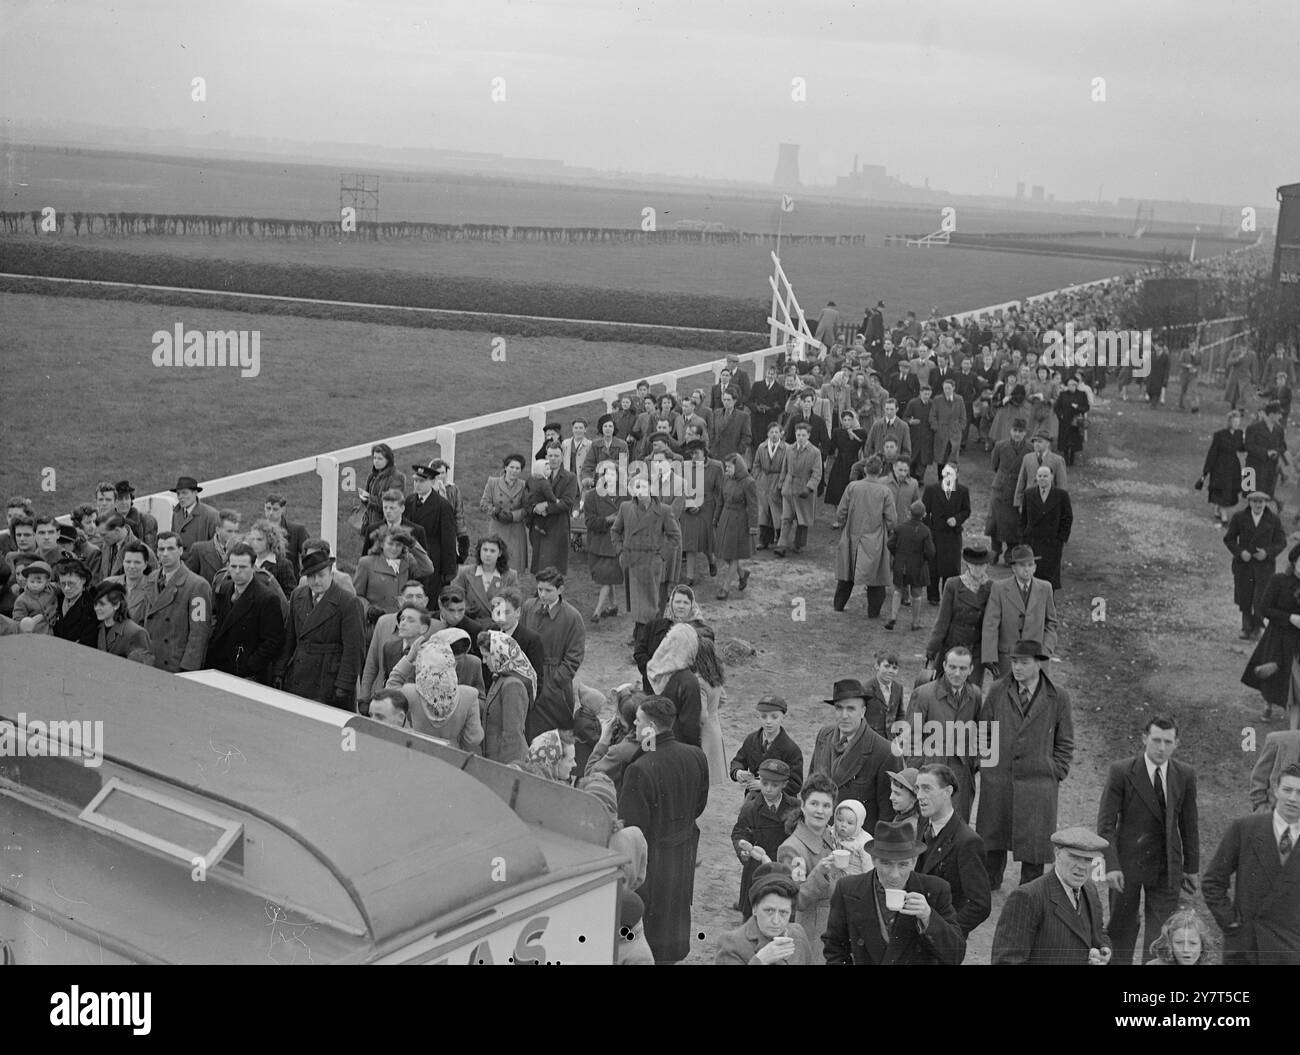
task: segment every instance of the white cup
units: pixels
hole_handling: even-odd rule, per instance
[[[892,911],[897,911],[903,908],[905,900],[905,891],[901,889],[885,888],[885,898],[886,908]]]
[[[832,853],[833,864],[835,868],[843,871],[847,871],[850,863],[850,853],[847,849],[841,848],[837,848]]]

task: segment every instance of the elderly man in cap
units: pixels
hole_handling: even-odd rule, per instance
[[[158,528],[157,520],[153,516],[134,507],[135,489],[129,481],[123,480],[113,484],[113,511],[123,516],[134,535],[152,549],[156,547]]]
[[[930,763],[922,767],[917,778],[917,799],[920,816],[921,840],[926,846],[915,867],[920,874],[936,876],[948,883],[959,929],[965,938],[991,915],[991,895],[983,842],[954,808],[954,797],[957,787],[953,769],[941,763]]]
[[[1109,843],[1083,827],[1073,827],[1054,832],[1049,839],[1055,850],[1054,870],[1011,892],[1003,908],[995,930],[992,951],[992,964],[1069,965],[1106,965],[1111,961],[1112,949],[1104,926],[1100,896],[1089,876],[1095,860],[1102,857]]]
[[[904,731],[905,754],[909,764],[919,767],[927,763],[942,763],[953,771],[956,786],[953,803],[962,821],[969,821],[976,791],[976,780],[981,764],[976,722],[982,701],[980,690],[970,683],[973,661],[969,650],[963,646],[954,646],[948,650],[942,662],[942,676],[916,688],[911,695],[905,720],[909,728]],[[949,734],[941,738],[942,747],[954,751],[933,753],[926,748],[925,725],[935,721]]]
[[[1028,639],[1042,644],[1042,652],[1053,654],[1057,644],[1057,620],[1053,589],[1050,583],[1035,575],[1038,558],[1030,546],[1016,545],[1008,556],[1014,575],[993,582],[985,609],[981,633],[981,662],[994,678],[1010,673],[1009,655],[1017,642]]]
[[[210,540],[217,532],[220,525],[219,513],[215,508],[200,501],[197,496],[203,489],[192,476],[180,476],[171,491],[176,494],[178,503],[173,513],[172,529],[180,539],[182,550],[187,550],[197,542]]]
[[[808,965],[815,962],[811,939],[800,923],[792,921],[800,887],[793,879],[787,866],[775,863],[761,865],[753,884],[755,912],[742,926],[723,935],[719,941],[714,963],[726,965],[764,965],[783,964]]]
[[[767,694],[758,700],[755,711],[761,727],[745,738],[729,766],[731,779],[740,783],[748,793],[758,790],[758,773],[762,762],[768,759],[778,759],[787,765],[789,772],[786,788],[788,794],[798,796],[803,783],[804,761],[802,751],[783,728],[783,722],[789,708],[784,698],[778,695]]]
[[[1269,506],[1269,497],[1263,490],[1255,490],[1248,495],[1248,507],[1235,513],[1229,521],[1223,541],[1232,556],[1231,568],[1234,582],[1234,601],[1241,613],[1242,626],[1240,637],[1249,640],[1257,638],[1265,625],[1259,610],[1259,604],[1270,577],[1275,573],[1276,558],[1286,546],[1286,533],[1279,517]]]
[[[799,810],[800,800],[786,790],[791,774],[790,766],[777,758],[767,758],[758,767],[759,791],[748,793],[741,807],[731,833],[733,847],[743,867],[740,886],[739,909],[747,920],[750,916],[752,900],[749,891],[755,869],[764,862],[776,860],[780,846],[787,836],[785,821],[791,812]]]
[[[1042,428],[1034,433],[1032,441],[1033,450],[1024,456],[1017,479],[1013,503],[1017,509],[1022,509],[1025,491],[1036,486],[1036,476],[1038,468],[1045,466],[1052,470],[1054,486],[1064,489],[1068,486],[1065,460],[1062,456],[1051,451],[1051,436]]]
[[[1025,457],[1033,453],[1026,436],[1026,421],[1017,417],[1011,424],[1009,438],[996,443],[990,457],[990,467],[993,474],[990,539],[995,563],[1001,560],[1004,544],[1008,552],[1020,541],[1020,516],[1015,502],[1016,486]]]
[[[880,820],[892,820],[895,812],[890,800],[891,784],[888,774],[903,770],[902,758],[894,753],[890,742],[877,734],[867,722],[865,690],[857,679],[841,679],[834,682],[833,697],[824,701],[835,708],[836,720],[822,727],[817,734],[809,774],[822,773],[836,785],[836,804],[848,798],[863,802],[866,813],[862,828],[869,831]]]
[[[823,938],[826,963],[844,965],[959,965],[965,954],[965,942],[952,904],[950,886],[942,879],[915,871],[918,858],[926,850],[910,822],[878,822],[870,851],[875,867],[870,872],[842,877],[832,889],[827,927]]]
[[[1063,550],[1070,537],[1073,520],[1072,507],[1068,491],[1053,485],[1051,468],[1042,465],[1036,470],[1034,486],[1024,494],[1021,515],[1021,539],[1040,556],[1039,576],[1059,590]]]
[[[979,720],[982,759],[977,829],[987,847],[987,863],[992,889],[1001,887],[1009,850],[1021,864],[1020,881],[1022,885],[1041,875],[1052,854],[1050,836],[1057,823],[1058,788],[1069,772],[1075,747],[1069,694],[1052,683],[1039,664],[1049,659],[1037,641],[1023,640],[1016,644],[1010,656],[1011,674],[992,684],[980,707]]]
[[[274,687],[348,711],[355,710],[356,683],[364,652],[364,636],[361,611],[355,594],[348,594],[333,578],[334,558],[322,551],[309,549],[301,564],[305,584],[294,589],[289,601],[289,613],[283,650],[274,668]]]

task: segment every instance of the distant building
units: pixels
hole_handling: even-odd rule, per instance
[[[779,147],[778,163],[774,177],[773,184],[776,188],[787,191],[801,188],[798,159],[799,144],[781,143]]]
[[[1043,185],[1034,185],[1031,190],[1031,200],[1041,202],[1045,200],[1045,189]]]
[[[1016,184],[1015,198],[1018,200],[1024,200],[1025,183],[1019,180]]]
[[[859,197],[886,197],[892,192],[896,192],[901,186],[897,180],[888,176],[884,165],[859,165],[859,156],[855,154],[853,170],[849,175],[836,178],[836,193]]]

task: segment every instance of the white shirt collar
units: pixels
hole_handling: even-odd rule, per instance
[[[1284,830],[1290,828],[1294,853],[1296,847],[1300,847],[1300,821],[1289,825],[1275,807],[1273,814],[1273,830],[1275,842],[1281,840]]]
[[[954,810],[950,808],[946,816],[941,819],[933,818],[929,821],[935,835],[938,835],[955,814]]]

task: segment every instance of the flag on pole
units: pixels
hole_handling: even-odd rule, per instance
[[[780,206],[782,212],[791,213],[794,211],[794,200],[789,194],[782,194]]]

